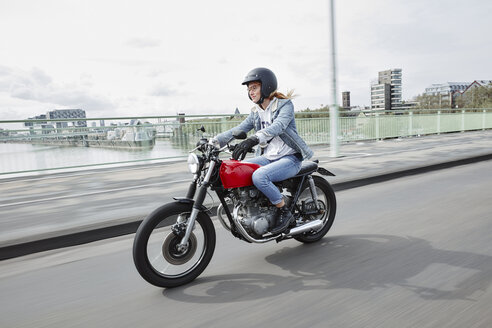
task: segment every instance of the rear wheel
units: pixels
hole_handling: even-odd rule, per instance
[[[318,230],[305,233],[294,237],[297,240],[304,243],[311,243],[320,240],[330,229],[334,220],[336,212],[336,200],[334,192],[330,184],[323,178],[319,176],[313,176],[315,186],[317,194],[319,213],[309,214],[303,214],[302,219],[303,223],[315,220],[323,220],[323,226]],[[301,212],[310,213],[312,208],[314,207],[314,201],[310,191],[309,182],[305,181],[303,185],[303,189],[298,200],[297,205]]]
[[[213,224],[210,218],[206,213],[200,212],[196,219],[194,228],[185,247],[179,247],[182,237],[176,235],[172,228],[176,231],[185,228],[192,209],[192,204],[170,203],[159,208],[149,215],[141,224],[136,233],[133,248],[133,255],[135,266],[142,277],[151,284],[160,287],[176,287],[190,282],[200,275],[207,266],[211,259],[214,251],[216,238]]]

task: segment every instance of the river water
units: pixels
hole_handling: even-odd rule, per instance
[[[152,159],[157,160],[169,160],[178,157],[188,156],[186,146],[174,144],[169,139],[157,139],[155,146],[151,149],[130,150],[124,149],[99,148],[91,147],[79,147],[44,145],[37,145],[17,143],[0,143],[0,174],[61,168],[112,163],[115,165],[127,165],[134,162]]]

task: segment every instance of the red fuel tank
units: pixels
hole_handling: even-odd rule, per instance
[[[252,176],[253,172],[260,167],[260,165],[251,163],[242,162],[235,160],[223,160],[220,168],[219,175],[225,189],[242,187],[249,186],[253,185]]]

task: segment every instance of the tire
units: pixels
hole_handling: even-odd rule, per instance
[[[201,211],[196,218],[195,226],[188,242],[188,250],[180,253],[174,246],[180,242],[181,238],[176,236],[170,229],[176,223],[178,216],[188,218],[192,210],[192,204],[178,203],[169,203],[158,208],[143,220],[136,233],[133,246],[133,257],[135,265],[139,273],[147,282],[158,287],[171,288],[186,284],[192,281],[202,273],[209,263],[214,252],[216,240],[215,229],[209,216]]]
[[[313,176],[314,182],[316,187],[319,205],[324,207],[325,211],[323,214],[314,216],[312,215],[307,215],[302,217],[304,222],[311,221],[317,219],[321,219],[325,222],[322,228],[315,232],[308,232],[294,237],[294,239],[304,243],[311,243],[316,242],[323,238],[330,229],[334,221],[336,210],[336,198],[333,190],[330,184],[323,178],[319,176]],[[298,200],[298,207],[301,208],[302,201],[308,202],[309,201],[313,201],[311,195],[308,181],[305,181],[303,185],[303,189]]]

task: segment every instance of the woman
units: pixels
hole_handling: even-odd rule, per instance
[[[270,231],[274,234],[281,233],[293,222],[294,218],[287,207],[282,195],[273,182],[281,181],[296,175],[301,168],[302,160],[311,158],[313,153],[297,132],[294,115],[294,108],[290,99],[292,91],[287,96],[277,91],[277,80],[275,74],[267,68],[255,68],[248,73],[242,84],[247,86],[249,98],[256,104],[247,118],[237,127],[216,136],[215,138],[222,146],[232,139],[233,131],[241,130],[247,133],[251,130],[255,129],[255,134],[240,143],[233,152],[233,158],[237,160],[243,160],[249,150],[256,145],[259,144],[255,158],[247,161],[261,165],[253,174],[253,183],[278,209],[276,220],[277,226]]]

